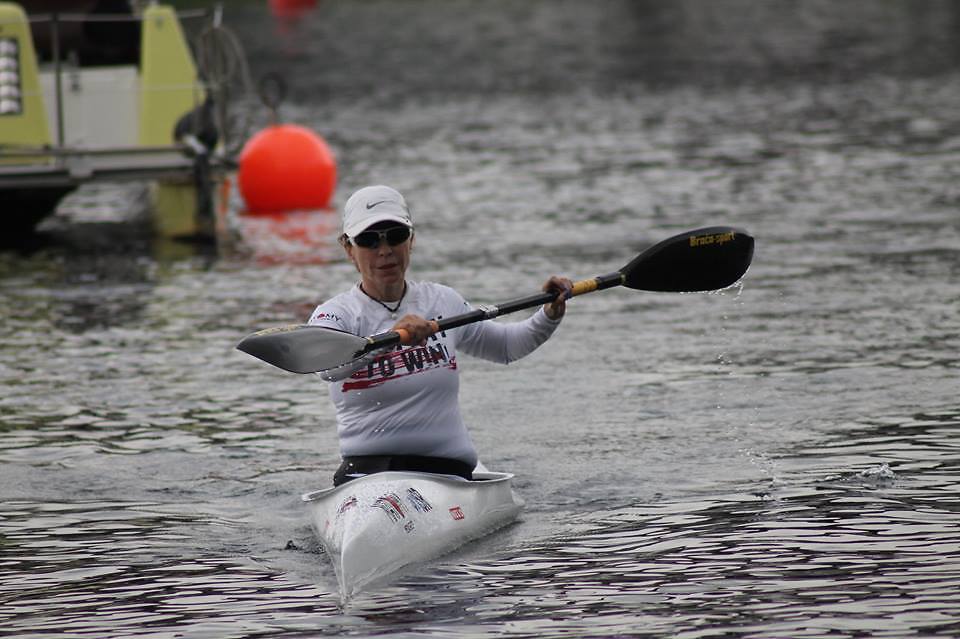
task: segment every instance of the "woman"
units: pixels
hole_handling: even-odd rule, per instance
[[[471,479],[478,457],[459,411],[457,351],[505,364],[529,354],[550,337],[561,320],[572,283],[566,278],[550,277],[542,289],[557,292],[557,297],[525,321],[513,323],[478,322],[432,335],[428,320],[460,314],[472,309],[455,290],[437,283],[408,281],[405,277],[414,243],[413,223],[403,195],[388,186],[362,187],[345,203],[341,241],[347,256],[360,273],[360,283],[316,307],[308,323],[364,336],[403,328],[411,334],[411,343],[376,352],[343,368],[324,372],[337,413],[339,441],[343,462],[333,477],[335,486],[361,475],[390,470],[411,470],[446,474]]]

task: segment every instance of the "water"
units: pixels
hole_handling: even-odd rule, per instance
[[[356,274],[339,257],[332,214],[296,218],[279,230],[263,220],[246,224],[247,245],[210,249],[153,240],[138,223],[143,194],[128,187],[87,190],[66,205],[39,247],[0,254],[0,496],[0,635],[24,637],[605,636],[748,637],[956,636],[960,631],[959,401],[960,197],[957,51],[952,46],[952,3],[788,3],[683,3],[463,2],[327,2],[279,40],[264,7],[250,5],[229,13],[260,70],[282,63],[292,73],[291,97],[281,113],[324,134],[339,156],[338,205],[356,187],[372,181],[394,184],[409,196],[419,228],[412,276],[447,282],[479,304],[531,294],[554,271],[581,278],[614,271],[651,243],[678,231],[713,224],[741,225],[758,238],[754,264],[741,285],[718,294],[676,295],[610,290],[575,299],[559,332],[541,351],[507,368],[464,359],[462,406],[486,465],[513,473],[528,507],[518,524],[341,605],[332,570],[313,537],[298,495],[325,485],[338,463],[333,416],[322,381],[278,372],[232,349],[252,329],[304,320],[315,303],[352,284]]]

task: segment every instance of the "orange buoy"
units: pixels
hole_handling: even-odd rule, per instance
[[[271,11],[275,17],[282,18],[297,18],[301,17],[307,12],[316,8],[317,0],[269,0],[269,4]]]
[[[336,166],[332,152],[322,138],[305,127],[289,124],[282,124],[268,127],[254,135],[245,145],[240,155],[238,176],[239,188],[249,213],[270,213],[297,210],[326,208],[334,191],[336,179]]]
[[[317,0],[269,0],[269,5],[272,12],[275,17],[283,19],[297,19],[301,17],[309,11],[315,8],[317,4]]]

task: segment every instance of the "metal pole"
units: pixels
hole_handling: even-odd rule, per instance
[[[65,138],[64,133],[64,118],[62,101],[63,97],[61,77],[62,73],[59,36],[59,19],[58,14],[54,13],[52,17],[51,27],[52,49],[52,55],[54,60],[55,82],[55,97],[57,132],[57,147],[63,147]]]

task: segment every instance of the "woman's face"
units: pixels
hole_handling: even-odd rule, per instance
[[[357,246],[349,241],[345,243],[345,250],[350,260],[354,263],[361,275],[364,288],[368,293],[380,297],[385,296],[389,297],[401,290],[409,263],[413,240],[412,230],[410,237],[399,244],[391,246],[384,236],[380,236],[378,244],[372,248]],[[395,223],[386,222],[374,225],[365,231],[383,231],[399,226]]]

